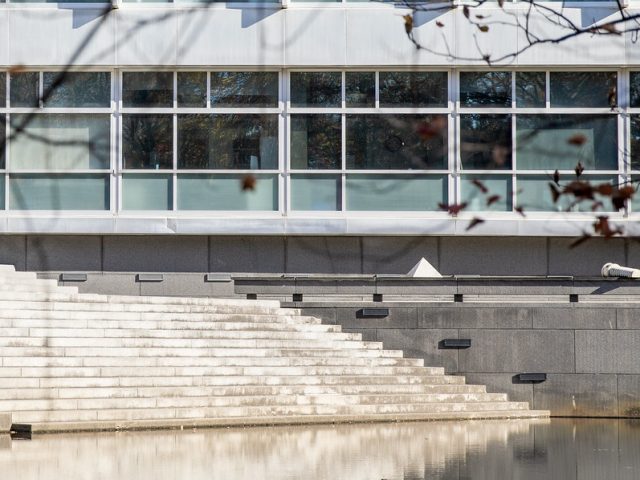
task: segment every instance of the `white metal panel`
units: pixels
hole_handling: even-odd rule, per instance
[[[103,65],[113,65],[116,61],[114,53],[115,24],[113,12],[103,15],[102,9],[65,9],[47,6],[46,8],[34,8],[14,9],[8,10],[8,34],[10,39],[8,61],[9,65],[34,65],[63,66],[68,64],[76,52],[81,52],[73,64],[82,66]]]
[[[346,64],[346,9],[309,9],[297,8],[284,10],[285,18],[285,60],[287,65],[296,66],[340,66]]]
[[[123,8],[115,11],[117,23],[117,65],[122,66],[172,66],[177,64],[178,36],[178,10],[163,8]]]

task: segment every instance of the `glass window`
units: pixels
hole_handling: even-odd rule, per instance
[[[448,99],[447,91],[447,72],[379,72],[380,90],[379,95],[380,107],[446,107]]]
[[[579,161],[587,169],[610,170],[618,170],[617,123],[617,115],[554,114],[556,115],[520,115],[516,117],[517,169],[546,170],[564,169],[573,170]]]
[[[278,116],[274,114],[218,114],[206,115],[178,115],[178,167],[185,169],[278,169]]]
[[[550,185],[552,181],[548,175],[519,175],[517,178],[517,205],[527,211],[555,211],[559,212],[568,211],[577,211],[592,212],[593,201],[587,200],[581,202],[574,205],[576,198],[570,195],[563,195],[559,197],[558,202],[554,203],[552,197]],[[582,180],[588,181],[593,185],[604,183],[618,184],[618,177],[586,175],[583,175]],[[602,211],[613,211],[612,204],[610,198],[600,196],[596,194],[596,201],[601,201],[603,205],[599,210]],[[567,183],[575,180],[575,175],[569,175],[565,176],[561,176],[560,183]]]
[[[204,72],[178,72],[177,77],[177,97],[178,107],[193,108],[204,108],[207,104],[207,74]]]
[[[511,107],[511,92],[512,88],[511,81],[511,72],[499,71],[493,71],[489,72],[460,72],[460,105],[463,107]]]
[[[39,72],[24,72],[22,73],[15,73],[10,75],[10,97],[11,107],[35,108],[39,107],[39,101],[40,97],[39,88]]]
[[[346,72],[345,77],[346,103],[346,107],[375,107],[375,72]]]
[[[511,136],[511,115],[505,114],[490,115],[486,114],[465,114],[460,116],[460,155],[463,169],[510,169],[512,153]]]
[[[614,72],[572,72],[550,72],[550,102],[552,107],[586,107],[590,108],[603,107],[612,107],[617,105],[616,83],[618,75]]]
[[[124,210],[172,210],[172,178],[170,175],[154,174],[128,174],[123,176],[122,202]]]
[[[110,107],[111,93],[111,76],[109,72],[44,72],[43,77],[44,107],[89,107],[93,108]]]
[[[6,122],[4,114],[0,114],[0,169],[4,169],[6,164],[5,154],[6,150]]]
[[[266,211],[275,211],[278,207],[278,175],[263,175],[257,176],[253,190],[242,190],[242,184],[245,176],[241,174],[213,175],[189,174],[180,174],[178,178],[178,210],[215,210],[240,211],[244,210],[255,211],[259,210]]]
[[[0,175],[0,209],[3,210],[5,209],[5,175]]]
[[[30,117],[26,114],[12,114],[11,119],[12,128],[20,127],[26,122],[23,133],[16,133],[10,144],[11,167],[17,169],[108,169],[110,165],[110,116],[106,114],[38,114]]]
[[[630,72],[630,106],[634,108],[640,107],[640,72]]]
[[[516,72],[516,106],[519,108],[544,108],[546,105],[546,72]]]
[[[341,169],[341,114],[301,114],[299,115],[291,115],[291,169]]]
[[[9,208],[13,210],[109,210],[109,175],[90,175],[86,174],[66,175],[49,175],[21,174],[10,176],[9,184],[10,192]]]
[[[123,94],[122,99],[124,107],[160,107],[171,108],[173,105],[173,72],[123,72]]]
[[[0,108],[5,108],[6,106],[6,73],[4,72],[0,72]]]
[[[501,175],[462,175],[460,184],[461,188],[461,201],[468,204],[466,208],[467,211],[512,211],[512,183],[511,176]],[[479,182],[489,191],[483,193],[479,187],[472,182],[475,180]]]
[[[404,175],[348,175],[346,179],[346,196],[347,210],[354,211],[437,211],[439,203],[447,203],[447,177],[434,175],[428,176]]]
[[[123,162],[124,168],[145,169],[160,169],[173,168],[173,119],[171,115],[152,114],[136,115],[122,115],[122,140]]]
[[[211,107],[240,107],[244,106],[259,107],[278,107],[278,72],[211,72]]]
[[[640,115],[630,115],[630,154],[631,170],[640,170]]]
[[[353,169],[447,169],[447,115],[371,115],[346,115],[346,154],[347,168]]]
[[[292,72],[290,75],[291,89],[291,107],[341,107],[341,94],[342,76],[341,72]]]
[[[299,211],[334,211],[341,210],[341,177],[333,175],[329,176],[325,175],[291,175],[291,209]]]

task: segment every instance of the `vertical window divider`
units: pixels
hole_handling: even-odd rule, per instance
[[[123,133],[122,111],[123,105],[122,101],[123,83],[123,72],[120,70],[116,70],[114,74],[114,96],[116,109],[117,125],[117,134],[118,140],[116,146],[116,159],[117,171],[118,195],[117,202],[118,200],[117,211],[123,211],[123,175],[122,173],[125,168],[123,154],[123,141],[122,143]]]
[[[517,170],[516,135],[517,118],[516,113],[516,72],[512,70],[511,77],[512,82],[511,121],[511,125],[512,129],[511,134],[511,150],[512,148],[511,157],[512,166],[511,179],[512,184],[511,195],[511,211],[513,212],[516,205],[517,175],[516,174]]]
[[[624,148],[618,148],[618,183],[631,183],[630,168],[630,117],[628,114],[628,104],[627,99],[629,98],[630,90],[629,88],[630,78],[629,72],[622,69],[617,70],[617,99],[616,99],[618,111],[617,118],[617,123],[618,145],[622,145]],[[628,217],[630,211],[632,206],[629,200],[622,216]]]
[[[341,211],[346,212],[346,115],[345,111],[346,99],[346,87],[345,83],[346,79],[346,75],[344,71],[342,73],[342,86],[341,91],[342,99],[341,106],[342,104],[341,123],[341,195]]]
[[[211,108],[211,72],[207,70],[206,75],[206,108],[209,109]]]
[[[453,147],[450,161],[450,171],[452,171],[452,184],[453,189],[452,194],[448,201],[449,204],[454,203],[459,204],[461,200],[460,186],[461,176],[461,157],[460,140],[461,142],[460,127],[459,100],[459,71],[450,71],[449,77],[450,81],[449,95],[451,108],[451,124],[453,132],[451,136]]]
[[[109,155],[110,161],[110,190],[111,194],[110,201],[111,211],[115,216],[121,209],[122,204],[121,189],[122,176],[118,174],[121,170],[118,153],[119,149],[119,139],[121,138],[119,117],[117,108],[118,102],[116,97],[118,90],[116,87],[117,81],[117,70],[110,70],[111,86],[110,84],[111,99],[110,103],[111,109],[110,120],[111,129],[110,131],[112,148]]]
[[[278,103],[279,110],[278,119],[278,162],[279,210],[282,216],[286,216],[291,211],[290,196],[290,182],[288,160],[289,145],[288,120],[288,113],[286,108],[287,92],[287,74],[282,68],[278,72],[278,90],[279,94]]]
[[[4,195],[4,207],[5,211],[9,210],[9,187],[10,153],[10,144],[9,139],[11,132],[10,120],[11,118],[9,111],[10,107],[10,75],[7,71],[5,75],[5,93],[6,91],[5,104],[6,108],[5,113],[5,162],[4,188],[5,186]]]
[[[546,71],[545,72],[545,110],[549,110],[551,106],[550,101],[550,71],[548,70]]]
[[[178,104],[177,100],[178,94],[177,71],[174,71],[173,76],[173,104],[172,125],[172,133],[173,137],[172,148],[172,180],[173,184],[172,193],[172,210],[177,212],[177,175],[178,137],[177,114],[176,110]]]
[[[380,88],[379,71],[375,71],[375,108],[378,109],[380,108],[380,103],[379,94]]]
[[[43,71],[39,71],[39,81],[38,88],[39,90],[38,95],[39,103],[39,108],[44,108],[44,100],[43,98],[44,94],[43,75]]]

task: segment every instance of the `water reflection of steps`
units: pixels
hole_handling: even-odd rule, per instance
[[[442,368],[424,367],[422,359],[402,359],[402,351],[384,350],[381,343],[362,341],[361,334],[343,333],[340,326],[322,325],[320,319],[300,315],[299,310],[280,308],[279,302],[196,298],[138,297],[78,294],[76,287],[58,287],[54,281],[37,279],[34,273],[15,272],[11,266],[0,267],[0,412],[12,412],[14,422],[34,424],[34,430],[113,428],[221,424],[434,419],[527,417],[544,416],[549,412],[531,412],[525,402],[509,402],[504,394],[487,394],[483,386],[465,385],[463,377],[445,375]]]

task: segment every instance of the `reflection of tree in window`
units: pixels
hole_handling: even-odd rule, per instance
[[[511,169],[511,115],[505,114],[486,115],[476,114],[467,114],[460,117],[461,140],[460,152],[462,167],[466,169]]]
[[[123,154],[124,168],[148,168],[152,169],[167,168],[172,168],[172,151],[173,147],[172,120],[172,115],[125,115],[122,122],[123,138]]]
[[[447,72],[380,72],[379,76],[380,86],[380,107],[447,107]]]
[[[511,107],[511,72],[498,71],[496,72],[460,72],[460,100],[463,107],[485,106],[494,107]]]
[[[550,72],[550,94],[552,107],[574,107],[601,108],[612,107],[617,104],[616,93],[616,84],[617,76],[615,72],[572,72]]]
[[[291,115],[291,162],[292,168],[307,169],[336,169],[341,167],[341,118],[340,114],[318,115]]]
[[[630,142],[630,154],[631,170],[640,170],[640,116],[636,115],[631,115],[630,118],[631,129]]]
[[[81,107],[106,108],[110,107],[111,89],[111,75],[107,72],[43,72],[43,86],[44,92],[51,92],[45,101],[45,107]]]
[[[442,169],[447,167],[447,119],[445,115],[347,115],[346,132],[346,142],[347,168],[358,169]]]
[[[278,72],[213,72],[211,75],[211,105],[214,107],[234,107],[248,105],[259,107],[278,107]]]
[[[291,105],[294,107],[313,106],[322,107],[341,107],[341,96],[342,74],[339,72],[292,72],[290,76],[291,84]]]
[[[546,105],[546,72],[516,72],[516,105],[520,108],[544,108]]]

